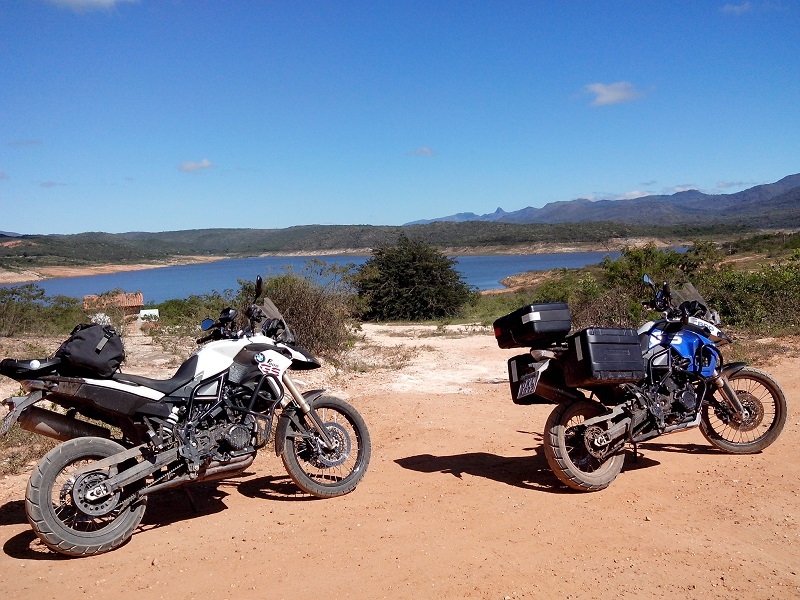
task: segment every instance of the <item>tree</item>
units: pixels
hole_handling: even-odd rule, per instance
[[[382,246],[373,250],[372,257],[357,270],[353,282],[363,307],[363,317],[367,320],[426,320],[454,316],[471,297],[471,290],[454,267],[455,261],[423,241],[410,239],[405,234],[401,234],[395,246]]]

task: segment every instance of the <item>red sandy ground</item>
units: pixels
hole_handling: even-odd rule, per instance
[[[367,327],[367,339],[383,345],[415,346],[411,362],[399,368],[328,377],[331,391],[349,399],[365,416],[372,436],[373,455],[368,474],[354,493],[332,500],[314,500],[296,491],[275,455],[266,450],[242,478],[189,488],[194,507],[181,490],[152,496],[142,525],[127,544],[109,554],[73,560],[49,552],[35,537],[24,516],[25,474],[0,480],[0,598],[130,598],[335,598],[601,598],[681,598],[780,599],[800,597],[800,509],[798,468],[800,360],[790,358],[767,368],[783,386],[789,402],[789,419],[780,440],[761,454],[736,457],[714,450],[695,429],[642,444],[637,462],[629,451],[623,472],[607,490],[590,494],[570,492],[550,473],[542,452],[542,430],[551,405],[523,407],[512,404],[505,379],[506,360],[516,352],[498,349],[491,334],[423,337],[387,335],[398,328]],[[157,353],[144,339],[131,359],[130,371],[165,376],[172,367],[150,368]],[[417,336],[434,332],[414,327]]]

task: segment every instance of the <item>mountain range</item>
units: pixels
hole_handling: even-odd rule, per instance
[[[428,220],[414,221],[405,225],[419,225],[437,222],[459,222],[482,221],[523,224],[550,224],[607,221],[639,225],[723,224],[770,228],[800,226],[800,174],[793,174],[774,183],[759,185],[733,194],[708,194],[695,190],[688,190],[669,195],[652,195],[632,199],[610,200],[598,200],[578,199],[570,201],[551,202],[540,208],[528,207],[508,213],[501,208],[489,214],[461,213]]]

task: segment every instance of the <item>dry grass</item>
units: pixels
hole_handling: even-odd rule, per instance
[[[456,339],[474,335],[493,335],[492,329],[489,327],[480,323],[468,323],[464,324],[440,324],[434,327],[428,326],[417,326],[411,325],[407,328],[400,328],[393,330],[382,332],[385,337],[409,338],[415,339],[433,337],[438,337]]]
[[[20,473],[25,470],[29,470],[41,457],[59,443],[55,440],[28,432],[15,425],[6,436],[0,438],[0,475],[11,475]]]
[[[401,369],[410,363],[413,358],[421,352],[433,350],[427,345],[412,346],[403,344],[393,345],[383,345],[368,343],[362,340],[351,349],[344,353],[338,366],[345,376],[349,372],[356,372],[361,373],[387,369]]]
[[[762,337],[728,332],[734,341],[731,345],[721,347],[726,362],[732,362],[743,361],[758,367],[765,367],[782,358],[795,358],[800,357],[800,338],[795,336],[775,337]]]

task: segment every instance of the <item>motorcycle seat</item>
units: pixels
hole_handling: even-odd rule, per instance
[[[181,365],[173,377],[165,380],[155,379],[137,375],[119,372],[111,376],[113,380],[124,383],[131,383],[151,388],[167,395],[182,387],[192,381],[195,375],[195,371],[197,360],[197,356],[193,356]]]
[[[20,360],[5,358],[0,363],[0,374],[13,379],[23,379],[35,377],[47,374],[53,372],[61,363],[61,358]]]

